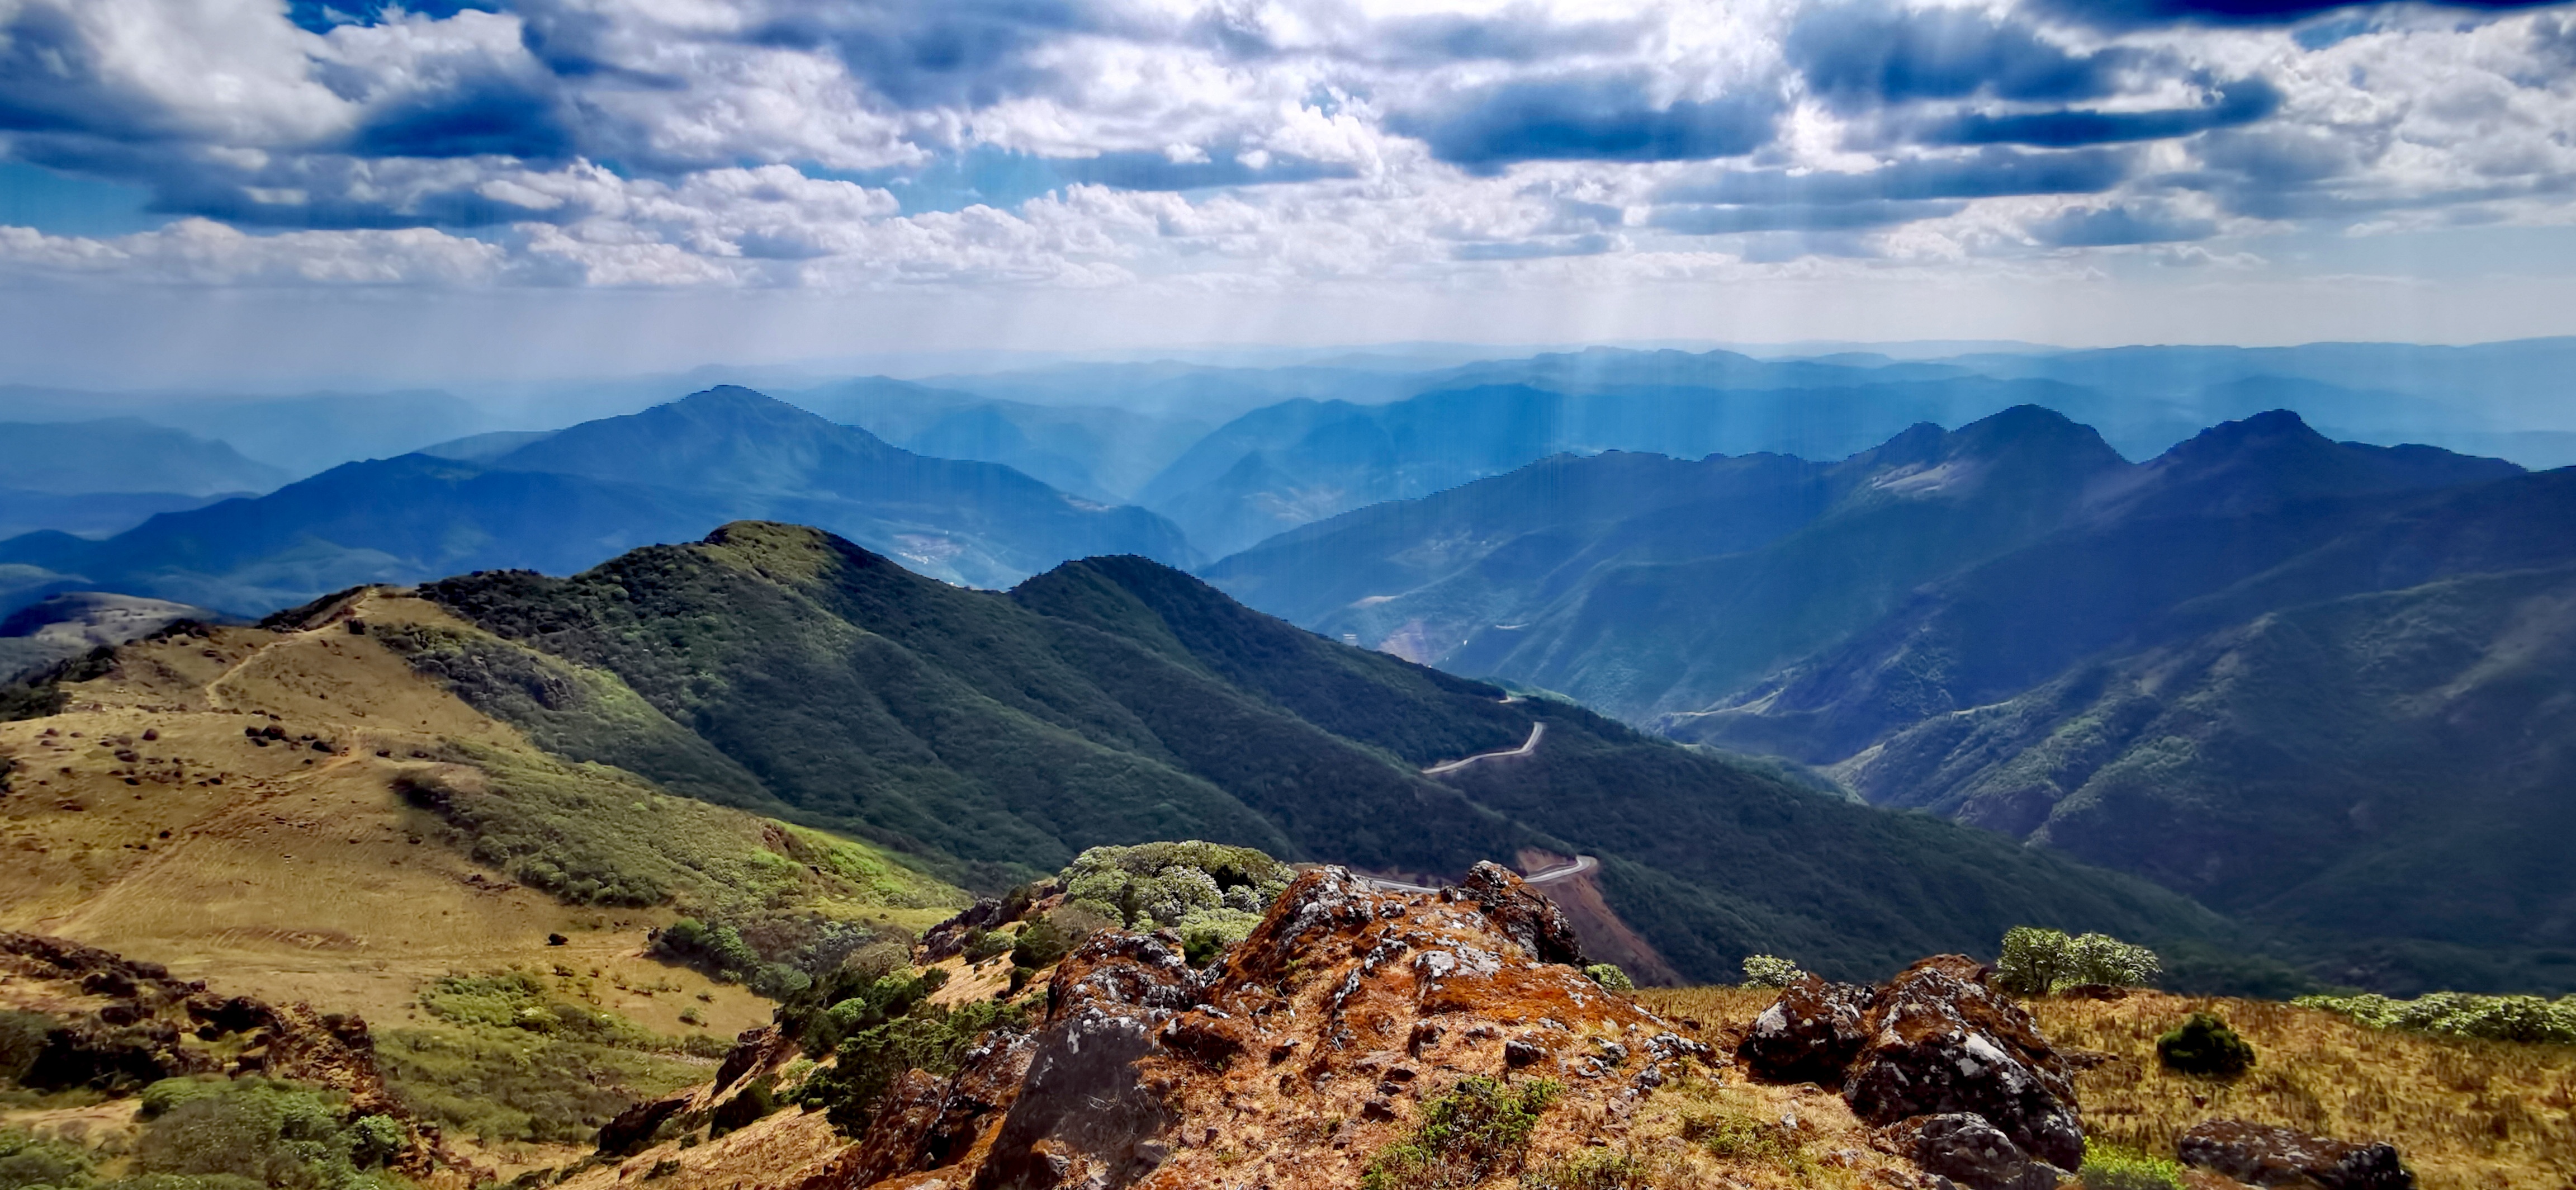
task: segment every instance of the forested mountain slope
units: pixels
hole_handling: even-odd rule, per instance
[[[698,545],[642,548],[570,579],[492,572],[427,584],[420,592],[478,630],[466,635],[418,634],[399,643],[417,666],[561,755],[617,764],[697,795],[864,834],[926,856],[987,887],[1057,866],[1088,845],[1196,836],[1393,873],[1451,877],[1481,858],[1515,859],[1526,850],[1600,856],[1606,902],[1681,975],[1714,979],[1751,950],[1794,951],[1822,969],[1862,972],[1929,948],[1985,946],[2005,926],[2031,919],[2175,940],[2185,951],[2229,927],[2183,899],[1933,818],[1873,810],[1655,739],[1564,704],[1504,700],[1498,689],[1328,641],[1243,607],[1190,576],[1137,557],[1071,562],[1003,594],[955,589],[812,529],[752,523],[729,525]],[[1477,764],[1438,780],[1421,771],[1436,762],[1520,745],[1542,721],[1549,729],[1533,757]]]
[[[2335,443],[2278,411],[2214,427],[2143,465],[2122,462],[2082,428],[2044,410],[2018,409],[1947,434],[1927,426],[1831,467],[1763,456],[1690,462],[1630,456],[1558,459],[1420,501],[1363,510],[1274,540],[1207,570],[1217,584],[1314,627],[1443,665],[1568,692],[1670,736],[1820,765],[1875,803],[1924,808],[2148,876],[2224,910],[2291,931],[2330,978],[2389,986],[2576,986],[2576,885],[2545,843],[2576,823],[2576,767],[2568,762],[2576,473],[2539,473],[2434,449]]]

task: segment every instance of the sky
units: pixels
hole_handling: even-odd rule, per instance
[[[2073,345],[2383,339],[2457,343],[2576,332],[2576,10],[2518,3],[2347,5],[2328,0],[1690,0],[420,0],[0,0],[0,383],[135,385],[313,380],[405,383],[629,372],[923,350],[1144,348],[1239,343],[2013,339]]]

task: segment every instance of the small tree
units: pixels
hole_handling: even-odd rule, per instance
[[[1789,960],[1772,955],[1758,954],[1743,959],[1742,966],[1745,986],[1778,988],[1788,986],[1803,977],[1805,973]]]
[[[1607,989],[1615,991],[1632,991],[1635,986],[1631,978],[1617,965],[1606,963],[1596,963],[1584,968],[1584,974],[1597,984]]]
[[[2025,997],[2045,995],[2088,983],[2131,988],[2149,982],[2160,972],[2160,961],[2152,950],[2093,932],[2074,938],[2060,931],[2022,925],[2005,933],[1997,968],[1997,980],[2006,990]]]

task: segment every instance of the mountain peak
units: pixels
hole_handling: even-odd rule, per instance
[[[677,406],[697,408],[745,407],[792,407],[765,394],[743,386],[723,384],[699,391],[670,404]]]
[[[2505,478],[2523,471],[2510,462],[2458,454],[2426,446],[2385,447],[2332,441],[2291,410],[2277,409],[2210,427],[2145,465],[2136,486],[2111,495],[2109,502],[2124,511],[2234,514],[2286,501],[2441,488]]]

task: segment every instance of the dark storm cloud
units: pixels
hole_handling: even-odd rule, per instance
[[[2098,148],[2059,152],[2029,152],[1989,146],[1964,157],[1908,159],[1866,172],[1791,172],[1784,170],[1728,170],[1706,178],[1681,180],[1661,188],[1655,196],[1664,203],[1762,205],[1826,205],[1885,200],[1909,200],[2103,192],[2123,182],[2133,169],[2131,151]]]
[[[2106,111],[2095,109],[2068,109],[1999,115],[1971,112],[1919,121],[1906,130],[1909,139],[1921,144],[1948,145],[2016,144],[2059,148],[2177,138],[2257,122],[2274,114],[2283,102],[2280,90],[2258,76],[2221,85],[2214,102],[2196,107],[2141,111]]]
[[[2116,92],[2118,72],[2146,57],[2137,51],[2115,48],[2088,55],[2074,54],[2043,39],[2027,27],[1979,12],[1953,9],[1914,11],[1845,3],[1809,12],[1793,29],[1784,46],[1788,59],[1801,70],[1811,91],[1846,110],[1892,103],[1985,95],[2006,100],[2064,102],[2101,98]]]
[[[2370,0],[2038,0],[2036,10],[2061,19],[2113,29],[2183,24],[2257,26],[2294,24],[2320,14],[2348,9],[2386,6]],[[2553,6],[2565,0],[2425,0],[2430,6],[2472,13],[2506,13]]]
[[[1398,113],[1389,123],[1395,131],[1424,140],[1438,159],[1479,172],[1493,172],[1514,163],[1541,160],[1660,161],[1722,158],[1747,154],[1771,141],[1782,106],[1776,94],[1743,94],[1653,106],[1642,77],[1622,75],[1573,77],[1512,82],[1463,93],[1429,109]]]
[[[1954,215],[1965,208],[1966,202],[1933,200],[1870,200],[1858,202],[1812,206],[1694,206],[1661,208],[1650,216],[1648,225],[1682,234],[1710,235],[1784,231],[1811,232],[1859,231]]]
[[[2179,218],[2166,211],[2116,206],[2097,210],[2070,210],[2040,222],[2028,229],[2035,240],[2048,247],[2100,247],[2181,242],[2204,239],[2216,232],[2216,225],[2210,220]]]

